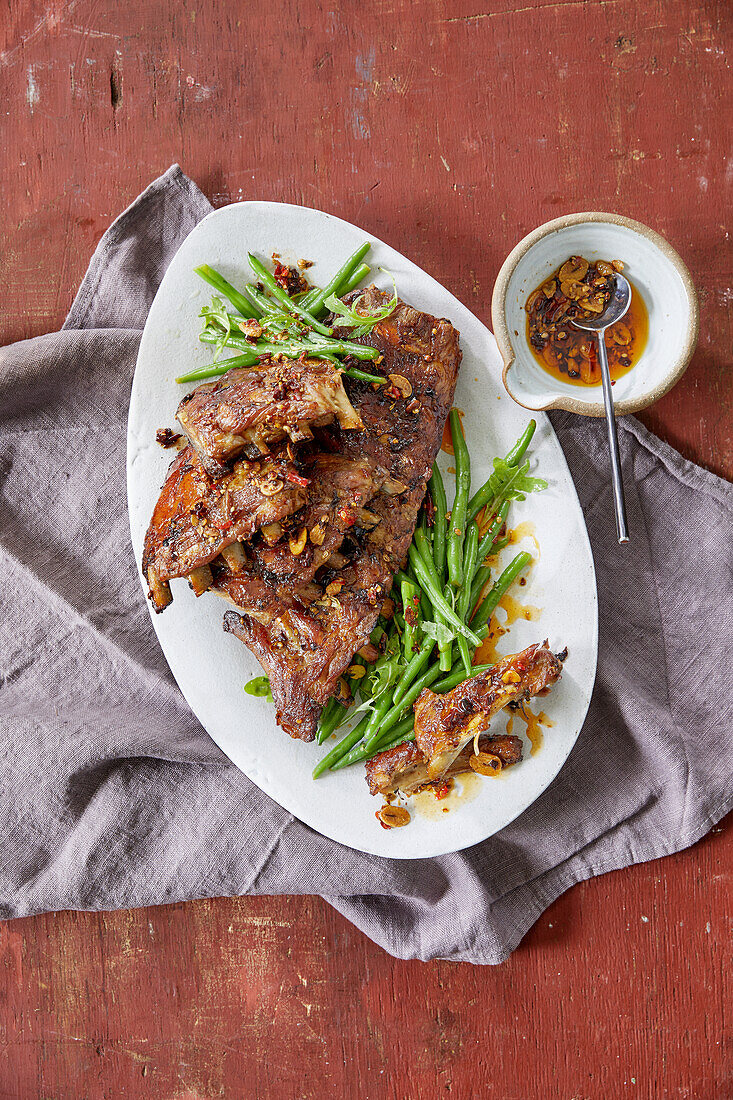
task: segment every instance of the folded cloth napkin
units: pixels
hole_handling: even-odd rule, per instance
[[[140,906],[216,895],[318,893],[394,956],[496,963],[507,957],[542,911],[569,886],[590,876],[680,850],[698,840],[731,806],[732,713],[730,683],[733,643],[731,486],[685,460],[630,417],[619,422],[632,540],[621,552],[615,544],[604,424],[559,413],[552,418],[578,488],[595,555],[600,601],[600,646],[597,681],[587,720],[570,758],[548,790],[512,825],[473,849],[440,858],[403,862],[363,855],[316,834],[264,795],[221,753],[191,714],[168,670],[150,622],[130,543],[125,494],[125,437],[129,393],[141,329],[165,268],[189,231],[212,207],[176,165],[148,188],[103,236],[62,332],[17,343],[0,352],[0,551],[2,566],[0,649],[0,915],[11,917],[64,908],[88,910]]]

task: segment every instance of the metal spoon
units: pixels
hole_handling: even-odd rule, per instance
[[[612,389],[605,342],[605,330],[622,318],[629,309],[632,291],[629,283],[625,277],[617,273],[613,277],[613,290],[610,298],[602,313],[592,317],[573,318],[571,323],[574,327],[593,333],[602,377],[603,392],[609,444],[618,542],[622,544],[629,541],[620,458],[619,455]]]

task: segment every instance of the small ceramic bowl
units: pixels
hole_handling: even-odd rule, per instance
[[[601,384],[583,387],[554,379],[536,360],[527,342],[525,304],[529,294],[571,255],[580,255],[589,260],[622,260],[625,274],[640,291],[649,313],[648,341],[636,365],[613,384],[614,398],[617,415],[635,412],[651,404],[668,391],[682,376],[694,351],[698,337],[699,315],[696,291],[682,259],[661,236],[643,224],[613,213],[589,212],[564,216],[546,223],[525,237],[511,252],[501,269],[493,293],[492,316],[494,331],[504,361],[503,382],[510,396],[523,407],[534,410],[560,408],[590,416],[604,416]]]

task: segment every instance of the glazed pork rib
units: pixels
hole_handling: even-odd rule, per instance
[[[262,542],[252,550],[255,568],[275,584],[279,593],[296,591],[309,581],[340,547],[348,530],[358,522],[370,522],[371,516],[364,508],[382,488],[402,488],[389,478],[388,472],[365,457],[351,457],[340,454],[319,453],[303,464],[303,472],[308,481],[307,504],[291,518],[289,534],[271,547]]]
[[[390,478],[389,492],[381,491],[369,501],[369,520],[357,515],[340,548],[347,563],[337,571],[341,589],[331,596],[324,590],[332,578],[327,571],[319,598],[314,598],[310,582],[305,592],[298,587],[298,573],[291,574],[289,603],[278,594],[275,579],[264,578],[269,597],[259,588],[260,604],[255,615],[241,603],[242,613],[227,612],[224,626],[252,649],[268,675],[280,725],[292,736],[312,741],[321,707],[334,693],[337,681],[357,650],[367,643],[393,575],[405,559],[454,392],[460,360],[459,334],[449,322],[420,312],[400,301],[394,311],[359,341],[375,347],[381,356],[377,369],[391,378],[388,385],[373,389],[371,384],[349,380],[349,395],[363,426],[353,430],[333,429],[339,454],[385,470]],[[372,312],[386,301],[386,295],[371,287],[361,300]],[[285,613],[292,624],[292,601],[298,602],[295,635],[285,640],[281,626]],[[242,595],[232,578],[227,593],[236,604]]]
[[[388,481],[387,472],[365,459],[354,459],[337,454],[319,453],[301,467],[308,482],[308,503],[287,520],[288,531],[273,545],[261,538],[247,547],[248,561],[245,569],[228,569],[217,576],[213,591],[226,598],[258,623],[264,624],[273,643],[284,641],[300,647],[292,622],[297,621],[306,638],[323,639],[323,625],[315,620],[314,614],[329,607],[328,603],[317,603],[327,594],[312,580],[320,569],[326,569],[330,577],[349,562],[338,550],[358,515],[364,522],[365,506]],[[236,616],[227,620],[239,634],[239,624]],[[331,592],[339,587],[331,583]]]
[[[287,437],[294,441],[311,438],[313,425],[327,423],[335,417],[343,429],[359,428],[361,423],[344,390],[340,371],[327,361],[303,357],[299,361],[283,360],[264,362],[260,367],[231,370],[217,381],[200,386],[181,401],[177,411],[177,418],[191,444],[208,470],[215,475],[223,473],[224,465],[250,446],[265,454],[270,445]]]
[[[173,462],[158,500],[146,536],[143,554],[143,571],[148,581],[151,599],[157,611],[162,611],[171,599],[169,579],[194,575],[194,588],[197,572],[203,569],[228,547],[251,536],[259,527],[275,523],[304,506],[306,495],[303,479],[292,462],[282,455],[270,455],[257,461],[239,460],[225,476],[215,480],[208,474],[191,448],[186,446]]]
[[[416,743],[407,741],[378,754],[366,761],[366,777],[371,795],[390,794],[399,791],[409,795],[418,788],[434,781],[430,779],[425,758]],[[486,752],[498,757],[504,769],[522,760],[522,739],[512,735],[491,736],[484,734],[479,737],[479,752]],[[440,778],[444,780],[471,770],[469,760],[475,749],[471,740],[462,750]]]
[[[510,704],[518,704],[549,689],[560,676],[565,653],[555,656],[544,642],[530,647],[522,652],[505,657],[489,670],[464,682],[446,694],[440,695],[425,688],[414,704],[415,724],[415,742],[426,761],[428,778],[434,780],[443,777],[464,748],[479,733],[487,729],[494,715]]]

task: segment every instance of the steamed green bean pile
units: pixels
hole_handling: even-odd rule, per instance
[[[207,263],[195,268],[196,273],[218,292],[200,314],[204,323],[199,339],[215,349],[215,358],[211,364],[178,377],[178,383],[196,382],[221,376],[231,369],[254,366],[264,357],[279,354],[291,359],[307,355],[329,360],[342,367],[346,377],[383,385],[385,376],[354,366],[354,360],[368,363],[379,357],[375,349],[341,337],[321,320],[330,312],[336,313],[339,330],[351,328],[353,336],[363,335],[392,312],[397,302],[396,294],[374,313],[361,313],[343,304],[340,299],[358,286],[371,271],[363,261],[371,246],[368,240],[354,252],[324,288],[313,287],[305,292],[289,295],[258,258],[248,253],[248,263],[256,282],[238,289]],[[227,359],[219,358],[226,347],[239,353]]]

